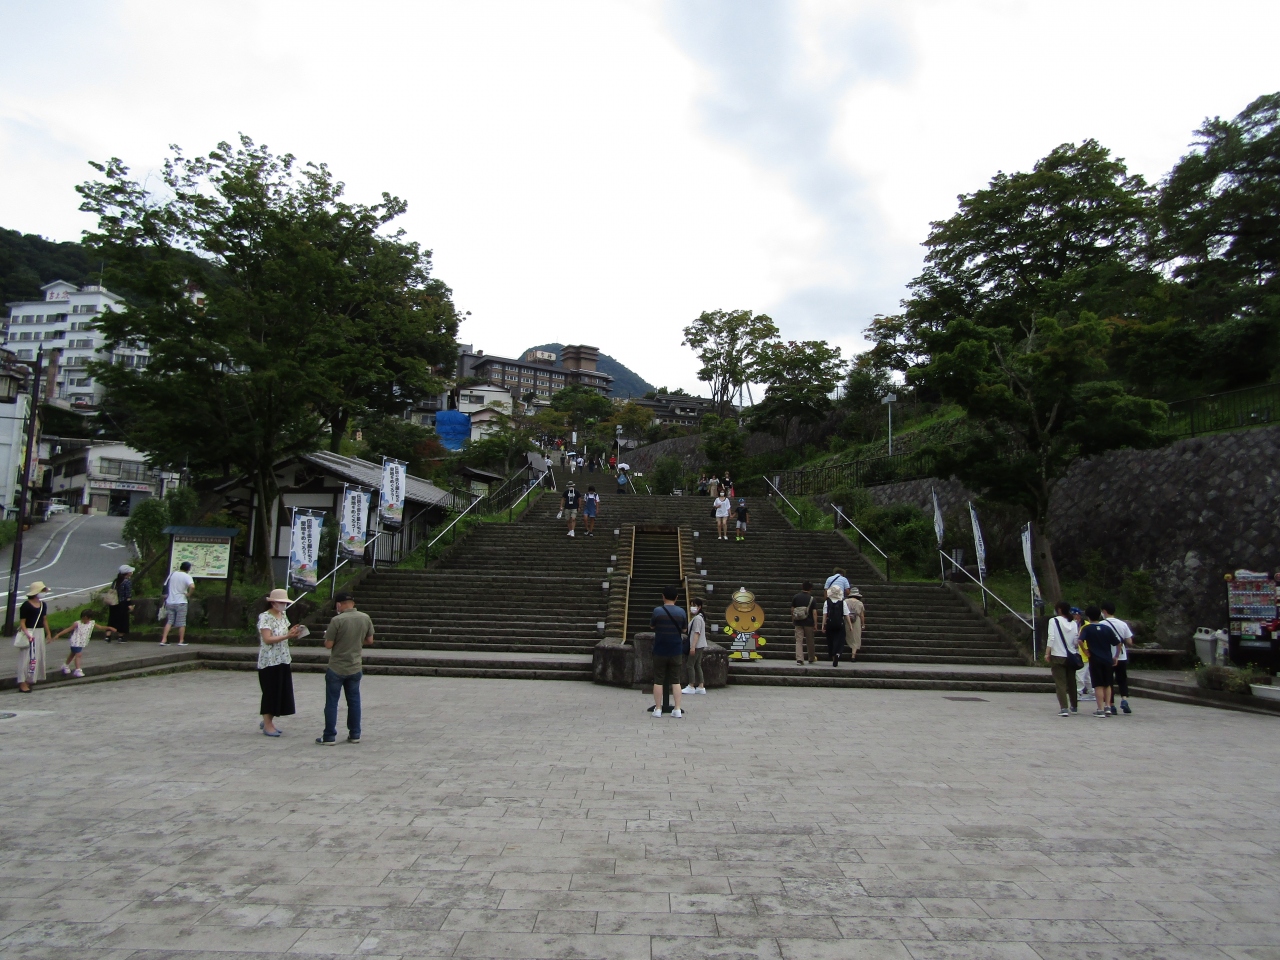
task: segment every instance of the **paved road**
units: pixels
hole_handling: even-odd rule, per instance
[[[35,579],[41,579],[52,588],[51,606],[56,609],[83,602],[89,589],[110,583],[121,564],[129,561],[132,551],[124,543],[122,533],[124,518],[102,516],[62,515],[44,523],[37,523],[25,534],[20,589]],[[12,563],[12,546],[0,550],[0,603],[7,601],[8,574]]]

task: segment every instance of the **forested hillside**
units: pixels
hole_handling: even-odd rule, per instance
[[[87,280],[91,271],[90,258],[83,246],[77,242],[53,242],[34,234],[23,234],[17,231],[0,228],[0,303],[39,298],[41,286],[54,280],[62,279],[79,284]]]

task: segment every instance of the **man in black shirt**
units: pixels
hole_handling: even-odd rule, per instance
[[[663,588],[663,605],[655,608],[651,616],[651,626],[654,632],[652,655],[654,678],[653,692],[655,704],[652,717],[659,720],[662,715],[663,688],[670,685],[674,702],[672,717],[679,718],[683,717],[681,705],[680,669],[682,664],[688,618],[684,611],[675,604],[679,591],[675,585]]]
[[[796,663],[801,664],[807,662],[816,662],[815,627],[815,613],[820,604],[812,594],[812,583],[807,581],[802,584],[801,592],[794,595],[791,602],[796,645]]]
[[[1088,665],[1098,707],[1093,716],[1105,719],[1110,698],[1114,667],[1118,659],[1119,638],[1116,632],[1103,621],[1102,612],[1098,606],[1089,606],[1085,611],[1086,626],[1080,631],[1080,641],[1087,645],[1089,656]]]
[[[568,537],[575,537],[576,518],[579,510],[581,498],[574,484],[570,481],[562,497],[561,512],[567,514],[568,520]]]

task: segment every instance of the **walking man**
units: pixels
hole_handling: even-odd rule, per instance
[[[1102,622],[1102,612],[1097,606],[1089,606],[1084,613],[1088,623],[1080,633],[1080,640],[1086,644],[1089,654],[1089,665],[1097,706],[1094,716],[1098,718],[1107,718],[1111,695],[1114,667],[1118,659],[1117,648],[1121,643],[1115,630],[1108,623]]]
[[[845,574],[845,570],[839,567],[835,567],[831,576],[827,578],[824,584],[824,591],[835,585],[839,585],[846,595],[851,589],[851,585]]]
[[[324,712],[324,731],[316,744],[331,745],[337,741],[337,715],[340,695],[346,695],[348,743],[359,743],[361,739],[361,706],[360,683],[362,676],[362,648],[374,643],[374,629],[369,616],[356,610],[354,598],[350,593],[342,592],[335,596],[335,614],[325,632],[324,646],[331,651],[325,676],[326,696]]]
[[[736,541],[740,542],[745,540],[746,536],[749,517],[749,512],[744,499],[739,499],[736,511]]]
[[[1114,669],[1114,683],[1111,697],[1108,702],[1110,715],[1118,715],[1114,702],[1114,692],[1117,687],[1121,698],[1120,708],[1126,715],[1132,712],[1127,699],[1128,695],[1127,667],[1128,659],[1127,648],[1133,645],[1133,632],[1126,622],[1115,616],[1115,603],[1107,600],[1100,605],[1104,623],[1108,624],[1116,633],[1118,640],[1118,656]]]
[[[194,580],[189,573],[192,567],[191,562],[183,561],[178,570],[171,573],[167,581],[167,595],[165,603],[166,617],[161,639],[159,645],[167,645],[167,640],[171,627],[177,626],[179,636],[178,645],[185,645],[185,633],[189,599],[195,588]]]
[[[568,519],[568,537],[575,537],[576,520],[580,505],[581,498],[572,480],[567,486],[562,498],[561,513],[567,513]]]
[[[806,581],[802,584],[801,591],[794,596],[791,601],[796,647],[796,664],[803,664],[807,662],[816,663],[816,649],[814,632],[816,625],[816,611],[820,605],[818,600],[812,595],[812,582]]]

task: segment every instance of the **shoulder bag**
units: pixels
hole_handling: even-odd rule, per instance
[[[1054,625],[1058,632],[1066,655],[1066,661],[1065,666],[1078,672],[1084,668],[1084,662],[1082,656],[1077,652],[1073,652],[1065,642],[1065,636],[1056,617],[1054,619]]]

